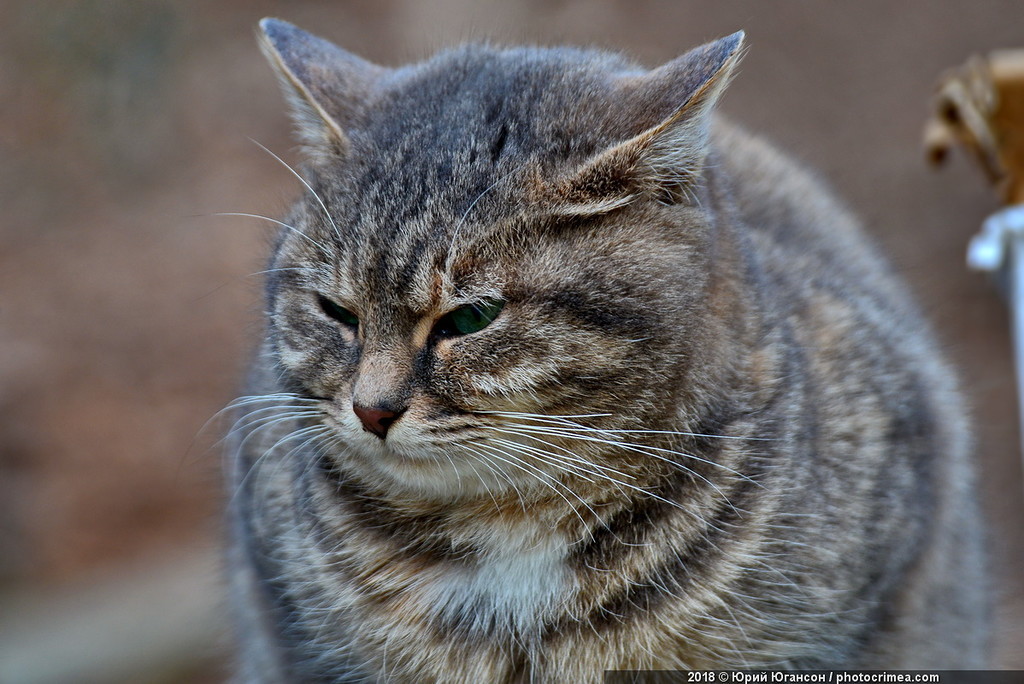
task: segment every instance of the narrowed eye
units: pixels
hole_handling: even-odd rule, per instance
[[[359,319],[354,313],[330,299],[318,294],[318,302],[325,314],[337,321],[353,328],[358,327],[359,323]]]
[[[489,299],[460,307],[450,312],[438,320],[434,327],[435,334],[444,337],[450,337],[474,333],[488,326],[501,312],[505,304],[504,300]]]

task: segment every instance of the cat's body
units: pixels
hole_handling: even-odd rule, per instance
[[[288,217],[269,275],[270,328],[233,441],[233,574],[245,681],[594,682],[608,669],[982,667],[985,663],[985,585],[965,423],[951,379],[914,307],[852,220],[814,180],[759,141],[707,118],[737,58],[740,36],[720,40],[652,72],[596,52],[469,47],[396,72],[368,64],[281,22],[265,21],[266,50],[292,92],[310,159],[304,175],[313,190]]]

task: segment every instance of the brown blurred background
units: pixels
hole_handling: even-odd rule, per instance
[[[296,180],[248,138],[294,161],[285,107],[252,36],[258,18],[279,15],[380,63],[398,64],[460,40],[590,44],[620,49],[654,66],[708,39],[746,28],[750,49],[723,106],[725,112],[820,170],[859,214],[921,298],[961,376],[975,423],[999,596],[997,666],[1024,669],[1024,511],[1015,395],[1006,310],[986,280],[964,268],[965,243],[997,204],[978,172],[961,156],[939,173],[924,166],[919,137],[934,84],[945,69],[993,48],[1024,46],[1024,5],[1017,0],[808,2],[419,0],[248,2],[96,0],[0,2],[0,681],[61,681],[70,661],[79,681],[218,681],[224,624],[218,578],[220,425],[203,426],[235,393],[260,324],[260,270],[269,232],[254,220],[211,216],[232,210],[277,216],[298,191]]]

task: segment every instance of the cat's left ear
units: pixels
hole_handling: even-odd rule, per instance
[[[555,212],[566,215],[597,215],[622,207],[647,194],[663,200],[677,201],[688,196],[701,171],[706,154],[712,113],[742,56],[744,32],[739,32],[701,46],[658,68],[644,74],[621,77],[616,84],[617,114],[635,134],[630,138],[599,153],[554,184]]]
[[[280,19],[266,18],[259,22],[260,47],[278,76],[291,107],[299,139],[309,155],[344,154],[349,144],[345,130],[357,121],[363,104],[370,98],[375,84],[389,69],[371,63]]]

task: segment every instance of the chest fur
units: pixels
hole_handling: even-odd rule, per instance
[[[566,565],[567,547],[561,539],[549,534],[545,535],[529,525],[530,529],[519,529],[493,535],[478,547],[480,553],[458,566],[434,569],[416,593],[420,608],[438,622],[458,625],[476,634],[510,632],[521,636],[538,632],[546,618],[556,612],[572,592],[571,574]]]

